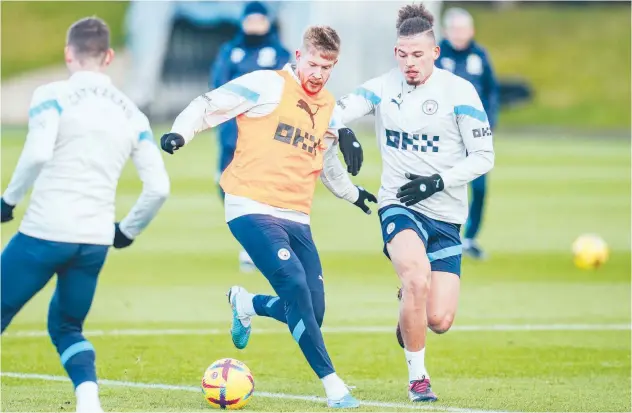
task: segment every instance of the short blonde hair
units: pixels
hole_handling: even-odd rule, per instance
[[[336,57],[340,51],[340,38],[335,30],[329,26],[310,26],[305,32],[303,38],[303,48],[306,50],[310,48],[316,49],[323,55],[329,57]]]

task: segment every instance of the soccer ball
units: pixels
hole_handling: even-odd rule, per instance
[[[585,234],[578,237],[574,242],[572,248],[574,258],[574,262],[577,267],[581,269],[593,269],[597,268],[605,263],[609,256],[609,250],[605,241],[597,235],[591,234]]]
[[[254,381],[253,376],[250,370],[243,362],[230,358],[226,358],[215,361],[207,368],[202,379],[202,390],[205,398],[212,407],[219,409],[226,409],[233,410],[240,409],[247,405],[254,393]]]

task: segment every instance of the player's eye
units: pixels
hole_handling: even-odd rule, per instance
[[[416,57],[421,57],[423,56],[423,52],[418,52],[413,55]]]

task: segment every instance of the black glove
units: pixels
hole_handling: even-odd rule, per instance
[[[363,150],[354,133],[350,128],[343,128],[339,130],[339,145],[345,161],[347,165],[347,171],[355,176],[359,173],[363,160]]]
[[[13,208],[14,210],[15,206],[10,205],[5,202],[4,199],[0,199],[1,211],[1,219],[0,221],[3,223],[8,222],[14,219],[13,212]]]
[[[369,208],[365,203],[366,201],[370,202],[377,203],[377,200],[375,196],[358,185],[357,187],[359,191],[359,195],[358,200],[352,203],[364,211],[368,216],[373,212]]]
[[[401,187],[396,195],[399,200],[407,206],[410,206],[423,200],[444,189],[444,182],[440,175],[436,174],[424,177],[408,173],[406,173],[406,178],[412,180]]]
[[[170,154],[174,154],[172,153],[185,145],[185,141],[183,137],[179,134],[175,133],[166,133],[161,138],[161,146],[162,150]]]
[[[120,229],[120,225],[119,223],[115,223],[115,233],[114,240],[113,244],[114,248],[118,249],[125,248],[129,246],[133,243],[133,239],[128,238]]]

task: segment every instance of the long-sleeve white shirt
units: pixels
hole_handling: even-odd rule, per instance
[[[371,113],[375,116],[375,131],[382,158],[383,168],[378,199],[380,208],[389,205],[403,205],[396,196],[399,188],[409,181],[405,176],[406,172],[422,176],[441,174],[446,189],[410,207],[431,218],[460,225],[466,221],[468,210],[467,183],[492,169],[494,162],[494,154],[492,134],[488,120],[479,97],[472,83],[449,72],[435,67],[431,75],[424,84],[415,87],[407,84],[398,68],[368,81],[351,93],[340,99],[337,105],[342,111],[342,122],[347,123]]]
[[[262,117],[271,114],[281,101],[285,79],[273,70],[258,70],[239,77],[195,99],[179,114],[171,128],[171,132],[180,134],[188,143],[200,132],[218,125],[241,114],[250,117]],[[329,129],[324,140],[326,148],[323,158],[323,169],[320,176],[323,183],[334,195],[350,202],[355,202],[359,196],[359,192],[348,176],[338,157],[338,147],[337,143],[338,129],[345,127],[340,118],[339,109],[335,109],[329,124]],[[266,214],[307,224],[309,223],[309,215],[300,212],[271,206],[249,199],[225,193],[225,217],[227,222],[240,216],[250,214]],[[282,69],[291,73],[294,80],[299,82],[291,65],[288,64]]]
[[[143,183],[141,196],[127,216],[120,223],[121,232],[134,239],[152,220],[168,196],[170,183],[160,152],[155,143],[148,120],[129,99],[113,86],[109,77],[101,73],[82,71],[73,74],[68,80],[47,84],[35,90],[30,107],[28,133],[23,150],[11,180],[2,197],[10,205],[17,205],[33,185],[33,190],[28,208],[18,231],[30,236],[51,241],[105,245],[113,244],[114,233],[116,188],[124,165],[131,158]]]

